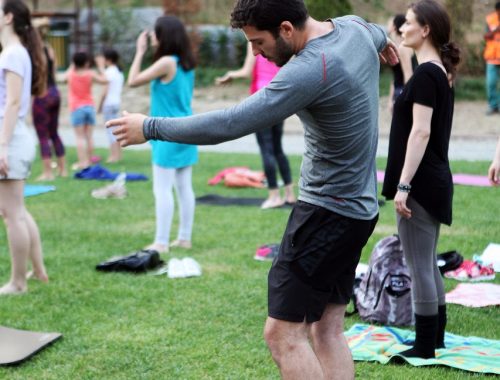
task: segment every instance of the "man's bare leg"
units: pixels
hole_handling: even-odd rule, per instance
[[[313,323],[311,327],[311,337],[314,351],[319,360],[326,379],[350,380],[354,379],[354,364],[351,353],[344,335],[344,316],[347,305],[342,305],[328,304],[320,321]]]
[[[284,321],[269,317],[268,318],[265,325],[264,336],[273,358],[280,370],[282,379],[287,380],[298,380],[309,379],[320,380],[325,379],[320,363],[309,341],[309,332],[310,326],[304,322],[300,323]]]

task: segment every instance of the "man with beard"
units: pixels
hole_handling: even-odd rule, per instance
[[[242,29],[251,45],[255,55],[261,54],[282,68],[269,85],[237,105],[227,109],[183,118],[153,118],[138,114],[128,114],[107,123],[108,127],[116,126],[114,133],[122,146],[141,143],[149,139],[163,140],[193,144],[215,144],[240,137],[271,126],[295,113],[301,118],[305,131],[305,150],[301,171],[299,200],[291,212],[278,255],[270,270],[268,280],[268,314],[264,335],[269,348],[283,378],[308,379],[354,378],[354,366],[347,343],[343,335],[345,310],[352,292],[355,270],[362,250],[373,230],[378,217],[375,157],[378,137],[378,104],[379,56],[393,64],[397,62],[394,45],[388,41],[382,27],[367,23],[357,16],[346,16],[321,22],[309,17],[302,0],[237,0],[230,21],[233,27]]]

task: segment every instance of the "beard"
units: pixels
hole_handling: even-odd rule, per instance
[[[286,43],[284,39],[280,36],[276,39],[276,46],[275,55],[271,60],[279,67],[281,67],[285,65],[295,53],[292,47]]]

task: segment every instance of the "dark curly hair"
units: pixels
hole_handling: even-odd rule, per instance
[[[231,27],[239,29],[245,26],[252,26],[263,31],[269,31],[276,39],[279,35],[279,29],[282,22],[287,21],[291,22],[294,27],[302,30],[308,17],[308,13],[303,0],[237,0],[231,14]]]
[[[12,14],[13,20],[13,28],[16,35],[20,38],[21,42],[28,52],[30,56],[32,69],[32,73],[31,94],[37,96],[44,94],[46,90],[47,80],[47,62],[42,48],[43,44],[39,32],[33,26],[31,22],[31,15],[29,9],[23,1],[17,0],[3,0],[3,14]]]

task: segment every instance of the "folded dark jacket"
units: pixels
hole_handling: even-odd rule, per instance
[[[164,263],[160,258],[159,253],[154,250],[142,250],[129,255],[113,258],[101,263],[96,266],[96,270],[108,272],[126,272],[141,273],[156,268]]]

